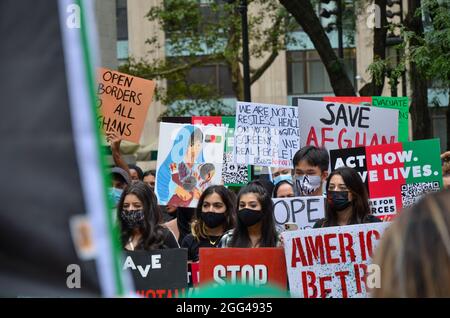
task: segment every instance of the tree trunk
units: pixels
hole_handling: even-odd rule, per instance
[[[448,95],[449,99],[447,107],[446,116],[446,130],[447,142],[446,149],[442,149],[442,152],[444,152],[448,150],[450,150],[450,87],[448,87]]]
[[[334,50],[333,50],[329,40],[314,10],[310,0],[280,0],[280,2],[294,17],[309,37],[313,43],[315,48],[320,56],[329,76],[331,85],[336,96],[355,96],[355,91],[352,83],[346,73],[343,65],[339,60]]]
[[[425,77],[421,75],[414,62],[410,62],[410,83],[412,91],[412,94],[410,110],[412,122],[413,140],[432,138],[431,121],[428,104],[428,92],[427,81]],[[412,31],[421,36],[423,36],[423,32],[422,15],[416,15],[416,11],[421,5],[421,0],[408,0],[408,13],[405,20],[405,24],[408,30]],[[410,44],[413,45],[417,44],[415,39],[412,39]]]

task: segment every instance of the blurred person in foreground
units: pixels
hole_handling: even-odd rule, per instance
[[[446,190],[441,192],[433,193],[426,196],[415,205],[405,210],[394,220],[392,225],[386,230],[374,257],[373,263],[379,265],[381,269],[381,286],[372,290],[372,296],[381,298],[386,297],[406,297],[410,298],[437,297],[450,297],[450,191]]]

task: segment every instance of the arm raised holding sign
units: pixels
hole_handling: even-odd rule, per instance
[[[120,153],[120,149],[121,139],[119,135],[113,130],[111,129],[110,131],[106,133],[106,139],[110,144],[112,154],[115,165],[123,169],[130,175],[130,172],[129,167],[125,161],[123,159]]]

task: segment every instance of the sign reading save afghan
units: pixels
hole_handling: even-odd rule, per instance
[[[334,298],[367,297],[367,288],[366,284],[372,275],[379,275],[380,267],[370,265],[371,259],[383,232],[390,223],[384,222],[315,229],[311,230],[289,231],[282,233],[289,281],[289,286],[292,297],[311,298]]]
[[[117,132],[122,139],[135,143],[139,143],[140,138],[146,117],[153,95],[155,86],[155,82],[104,68],[98,68],[98,75],[99,76],[97,89],[98,99],[98,106],[100,109],[98,121],[99,126],[106,132],[113,130]]]
[[[216,286],[222,286],[228,284],[245,284],[258,287],[259,286],[269,285],[276,286],[282,289],[286,289],[287,280],[285,259],[282,248],[200,248],[199,252],[200,268],[200,284],[203,285],[212,283]]]
[[[330,161],[332,170],[345,166],[353,168],[359,173],[368,190],[372,213],[384,220],[390,220],[403,207],[407,207],[418,201],[425,193],[439,191],[442,187],[442,173],[440,157],[440,144],[439,139],[431,139],[391,144],[335,150],[330,150]]]
[[[318,147],[325,147],[327,150],[393,143],[398,141],[398,110],[392,109],[384,109],[377,107],[363,106],[331,102],[325,102],[299,99],[299,107],[300,146],[311,145]]]
[[[305,99],[319,100],[331,102],[335,102],[351,104],[355,104],[385,108],[393,109],[397,109],[399,111],[398,124],[398,142],[405,142],[409,140],[409,102],[408,97],[372,96],[325,96],[323,97],[315,97],[307,98]],[[293,98],[293,105],[298,106],[298,102],[300,98]]]

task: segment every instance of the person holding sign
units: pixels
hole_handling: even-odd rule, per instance
[[[367,191],[359,174],[354,169],[347,167],[341,167],[332,172],[328,178],[326,185],[327,190],[325,218],[318,220],[314,226],[316,228],[335,226],[342,226],[355,224],[381,222],[381,220],[370,214]]]
[[[318,148],[314,146],[305,146],[296,152],[293,159],[294,171],[294,188],[296,196],[319,196],[323,195],[322,187],[328,175],[329,157],[328,151],[324,148]]]
[[[181,247],[188,249],[188,261],[198,262],[199,258],[199,248],[206,247],[216,247],[224,233],[234,227],[235,222],[234,218],[236,197],[234,193],[221,185],[215,185],[207,188],[202,194],[195,212],[194,219],[191,226],[192,233],[187,235],[183,240]]]
[[[274,211],[271,197],[259,181],[252,181],[239,191],[237,200],[238,204],[237,219],[237,224],[235,228],[224,234],[219,244],[220,247],[240,247],[244,248],[267,247],[277,247],[280,243],[278,234],[275,227]]]
[[[140,180],[125,188],[120,199],[117,210],[121,236],[121,240],[123,247],[127,250],[149,250],[169,248],[178,248],[179,246],[175,237],[171,231],[161,225],[162,217],[161,213],[157,205],[157,200],[155,194],[151,191],[150,187]]]

